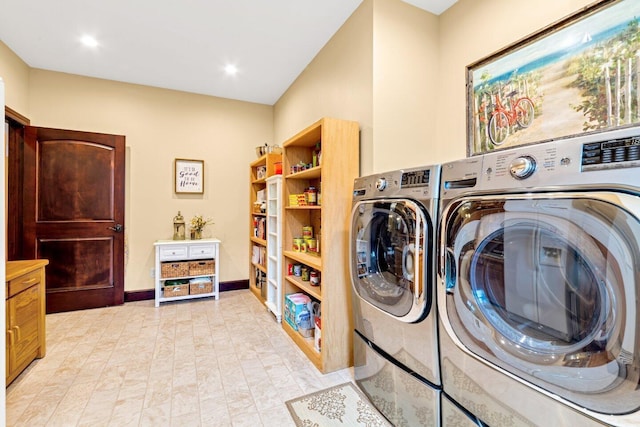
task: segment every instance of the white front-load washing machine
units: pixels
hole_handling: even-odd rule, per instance
[[[429,166],[422,168],[406,169],[358,178],[354,182],[353,205],[350,230],[351,283],[353,288],[354,338],[354,369],[356,382],[381,413],[394,425],[433,426],[440,422],[440,378],[435,300],[435,252],[440,166]]]
[[[490,426],[609,425],[640,425],[640,128],[630,128],[495,152],[442,165],[438,303],[440,318],[440,350],[443,391]]]

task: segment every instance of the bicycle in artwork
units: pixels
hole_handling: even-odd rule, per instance
[[[502,101],[499,93],[495,93],[495,105],[490,117],[488,127],[488,134],[490,139],[494,146],[498,146],[502,145],[510,134],[513,126],[517,125],[521,128],[527,128],[532,124],[535,114],[535,107],[533,102],[529,97],[525,96],[517,97],[518,92],[515,90],[506,95],[509,101],[506,106]]]

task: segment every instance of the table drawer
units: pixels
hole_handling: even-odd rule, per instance
[[[7,297],[11,297],[24,290],[40,282],[41,278],[41,272],[39,269],[18,277],[8,282]]]
[[[202,244],[198,244],[189,246],[189,259],[195,259],[214,258],[214,246],[210,245]]]
[[[188,257],[188,246],[175,246],[171,245],[173,246],[161,247],[159,249],[159,255],[160,261],[173,260],[177,260],[184,259]]]

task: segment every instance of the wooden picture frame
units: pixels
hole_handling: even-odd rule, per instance
[[[174,162],[174,192],[180,194],[204,194],[204,160],[184,159],[176,158]]]
[[[467,156],[474,156],[488,152],[614,129],[640,125],[640,55],[635,54],[640,51],[640,2],[636,0],[600,0],[520,41],[467,67]]]

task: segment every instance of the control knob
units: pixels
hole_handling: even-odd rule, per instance
[[[512,161],[509,167],[509,171],[512,176],[517,179],[522,180],[527,178],[531,176],[536,170],[536,162],[534,158],[530,156],[521,156]]]
[[[378,178],[376,182],[376,189],[379,191],[383,191],[387,186],[387,180],[384,178]]]

